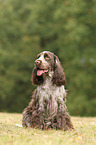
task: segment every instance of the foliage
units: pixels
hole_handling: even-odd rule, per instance
[[[0,3],[0,110],[3,111],[18,112],[22,112],[25,107],[28,103],[30,99],[31,93],[35,87],[31,85],[31,74],[34,63],[37,53],[44,50],[48,50],[53,52],[58,55],[64,68],[66,74],[67,80],[67,84],[66,89],[69,89],[68,96],[69,94],[68,100],[69,112],[73,115],[77,115],[96,116],[96,109],[94,109],[96,105],[96,93],[95,89],[96,83],[95,77],[96,67],[96,62],[95,58],[96,52],[96,40],[95,42],[96,34],[96,18],[96,1],[94,0],[91,1],[87,0],[50,0],[47,1],[43,0],[27,0],[29,1],[23,0],[24,1],[16,0],[17,1],[9,0],[1,0]]]

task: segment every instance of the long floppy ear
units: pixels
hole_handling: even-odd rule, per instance
[[[35,67],[32,72],[32,84],[35,85],[39,85],[43,83],[44,81],[44,80],[43,76],[37,76],[37,69]]]
[[[58,86],[65,85],[66,83],[66,79],[64,71],[58,58],[55,54],[54,56],[54,72],[52,80],[53,84],[56,84]]]

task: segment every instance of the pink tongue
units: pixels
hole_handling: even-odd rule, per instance
[[[44,71],[42,70],[37,70],[37,76],[41,76],[42,75]]]
[[[48,72],[48,68],[47,70],[37,70],[37,76],[41,76],[43,73]]]

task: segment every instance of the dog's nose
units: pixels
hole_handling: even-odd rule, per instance
[[[36,60],[35,63],[36,66],[38,66],[42,63],[41,62],[40,60]]]

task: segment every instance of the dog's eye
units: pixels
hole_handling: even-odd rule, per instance
[[[48,55],[48,53],[47,55],[45,52],[44,57],[46,60],[50,59]]]

